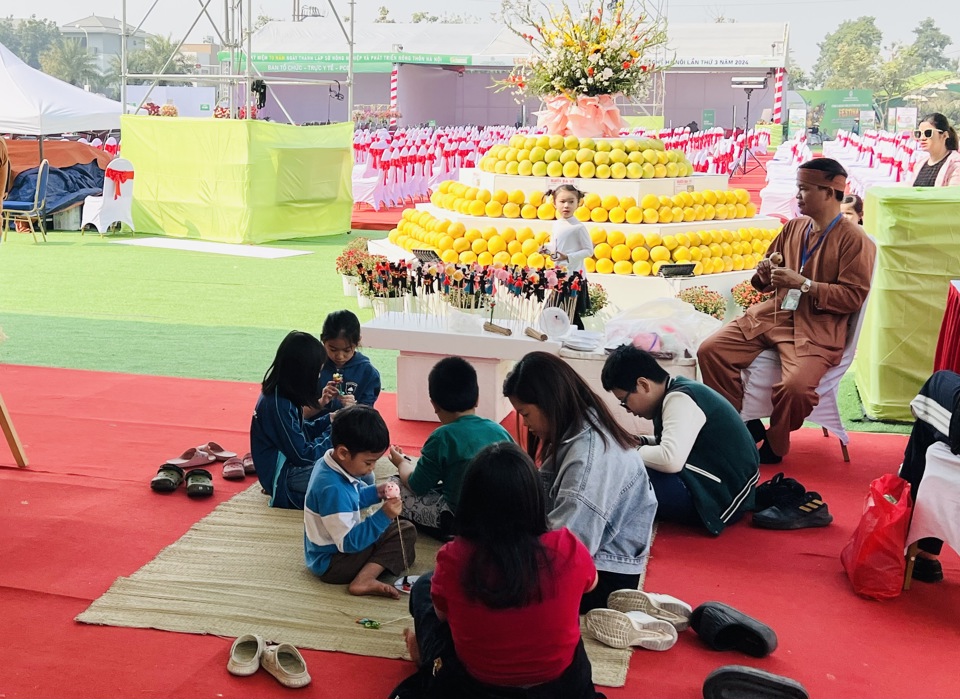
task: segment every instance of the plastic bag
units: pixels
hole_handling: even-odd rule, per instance
[[[880,600],[894,598],[900,594],[904,578],[906,562],[904,553],[910,520],[911,500],[909,483],[894,474],[887,474],[873,481],[865,502],[863,515],[853,535],[841,553],[840,559],[856,593],[862,596]]]
[[[678,357],[684,357],[684,351],[695,357],[701,342],[722,326],[721,321],[699,312],[691,305],[674,298],[659,298],[624,311],[607,321],[606,328],[607,347],[622,344],[635,344],[643,349],[648,349],[651,333],[659,337],[660,345],[656,350],[672,351]]]

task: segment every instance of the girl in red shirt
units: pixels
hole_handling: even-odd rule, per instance
[[[471,463],[465,475],[455,523],[457,537],[439,551],[435,572],[419,578],[411,591],[410,610],[415,622],[415,632],[405,631],[409,653],[422,669],[396,689],[391,697],[484,697],[506,695],[526,698],[595,699],[591,667],[580,636],[578,611],[582,595],[597,585],[597,573],[589,552],[569,530],[548,531],[544,491],[532,460],[514,443],[495,443],[482,450]]]

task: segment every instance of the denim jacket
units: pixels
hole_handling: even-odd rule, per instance
[[[634,448],[624,449],[608,434],[606,445],[597,430],[586,421],[582,427],[574,427],[558,446],[555,457],[548,458],[543,464],[541,473],[547,492],[548,517],[551,528],[567,527],[578,537],[591,553],[598,570],[624,574],[639,574],[649,553],[657,501],[638,450]]]

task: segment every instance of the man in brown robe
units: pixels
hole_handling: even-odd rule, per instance
[[[870,288],[875,258],[875,246],[860,227],[841,216],[840,207],[846,183],[846,172],[837,161],[820,157],[800,166],[797,173],[799,217],[788,222],[769,248],[767,257],[759,262],[751,283],[758,291],[775,294],[773,298],[749,308],[743,316],[726,325],[702,343],[697,354],[703,382],[726,397],[739,412],[742,408],[743,388],[741,373],[764,349],[777,349],[782,367],[781,381],[773,385],[770,424],[765,430],[759,420],[747,424],[757,441],[764,441],[760,449],[761,463],[779,463],[789,450],[790,433],[800,427],[818,403],[817,386],[826,371],[840,362],[846,342],[849,316],[861,308]]]

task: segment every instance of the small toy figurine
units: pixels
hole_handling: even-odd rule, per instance
[[[343,385],[343,378],[342,374],[338,373],[334,373],[332,377],[333,381],[337,384],[338,392],[342,395],[344,394]]]
[[[398,498],[400,495],[400,489],[398,485],[392,481],[388,481],[384,486],[384,499],[389,499]]]

